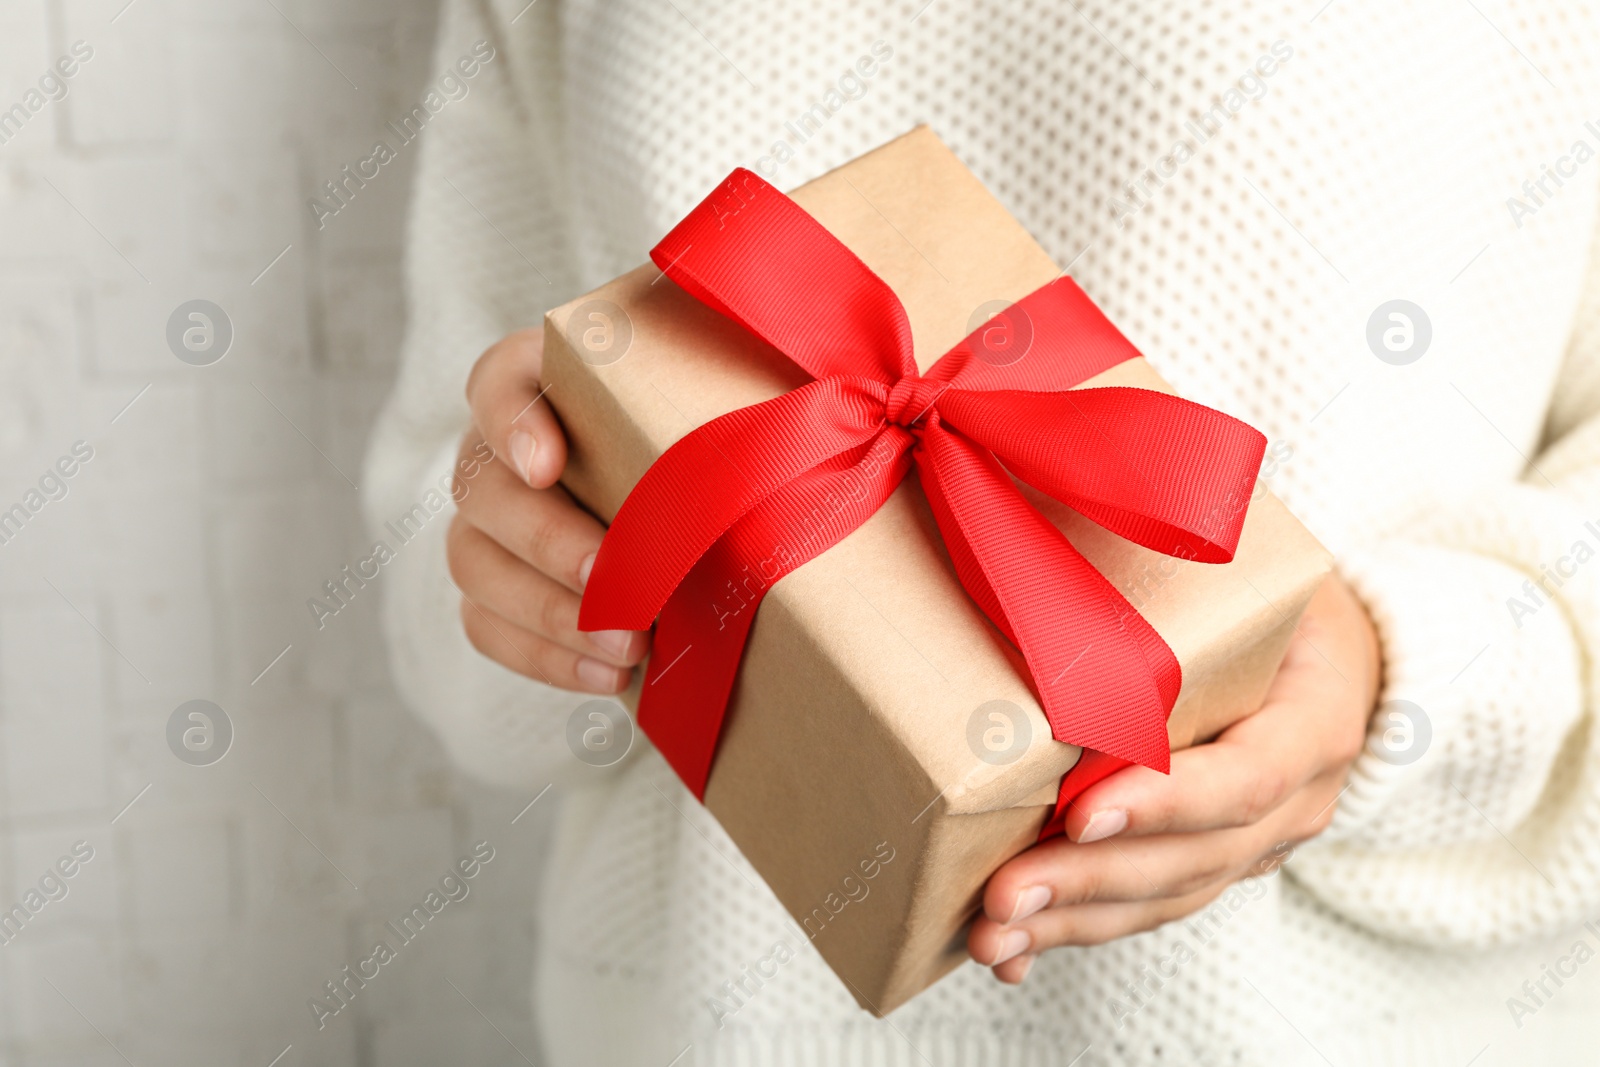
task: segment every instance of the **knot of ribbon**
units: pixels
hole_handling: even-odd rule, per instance
[[[919,374],[907,314],[889,286],[799,206],[754,174],[740,168],[656,245],[651,259],[680,287],[804,369],[814,380],[779,397],[717,417],[679,440],[654,463],[625,500],[600,547],[579,609],[581,630],[657,628],[639,707],[639,724],[691,791],[702,799],[752,620],[768,588],[867,521],[914,466],[960,582],[1001,634],[1020,650],[1055,739],[1087,750],[1070,778],[1082,784],[1130,762],[1168,770],[1167,718],[1181,686],[1181,667],[1167,644],[1127,601],[1017,489],[1015,477],[1122,537],[1167,555],[1210,564],[1232,560],[1266,441],[1255,429],[1222,413],[1165,393],[1129,387],[1073,387],[1138,353],[1070,278],[1062,277],[1009,306]]]
[[[887,421],[901,427],[914,430],[922,418],[931,410],[939,395],[949,385],[914,374],[899,378],[890,389],[885,404],[885,416]]]

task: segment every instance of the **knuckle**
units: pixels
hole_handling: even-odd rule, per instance
[[[529,327],[508,334],[492,344],[480,354],[469,373],[466,385],[466,395],[470,405],[480,389],[493,383],[506,372],[514,370],[531,359],[536,367],[542,343],[542,328]]]
[[[457,473],[452,476],[451,489],[451,499],[454,506],[452,512],[453,525],[457,522],[465,522],[474,526],[482,517],[480,491],[475,491],[471,485],[463,486],[458,468]]]
[[[1094,901],[1105,885],[1104,865],[1095,861],[1078,865],[1068,871],[1057,872],[1055,879],[1055,906],[1081,904]]]
[[[542,632],[547,636],[554,637],[576,631],[576,613],[565,597],[550,591],[544,595],[537,609],[537,619]]]
[[[1231,884],[1255,857],[1242,840],[1206,850],[1192,861],[1175,870],[1169,871],[1164,879],[1160,896],[1169,899],[1183,897],[1211,888]]]
[[[1150,928],[1185,917],[1200,911],[1223,895],[1232,883],[1231,882],[1210,885],[1191,895],[1160,902],[1151,917]]]
[[[476,395],[505,341],[501,340],[492,344],[477,357],[469,371],[465,385],[464,392],[469,405],[473,404]]]
[[[1242,825],[1250,825],[1259,821],[1279,806],[1288,792],[1289,785],[1287,777],[1281,770],[1263,767],[1254,771],[1242,794],[1239,814]]]
[[[452,520],[446,535],[446,559],[448,571],[453,581],[459,586],[465,581],[469,567],[471,554],[467,542],[466,522],[457,515]]]
[[[459,513],[465,500],[471,495],[470,476],[469,471],[475,474],[477,470],[477,451],[483,445],[480,438],[480,443],[473,445],[472,450],[463,449],[451,471],[449,485],[449,495]]]
[[[1292,841],[1297,844],[1303,842],[1324,832],[1331,824],[1335,817],[1339,805],[1337,798],[1314,816],[1304,831],[1293,836]]]
[[[532,508],[523,525],[521,556],[543,571],[542,562],[550,556],[551,548],[558,540],[561,524],[558,516],[548,507]]]
[[[1334,764],[1338,766],[1347,766],[1359,758],[1365,746],[1367,733],[1366,723],[1362,721],[1338,732],[1330,753]]]
[[[1197,892],[1220,881],[1230,880],[1231,870],[1229,866],[1221,863],[1212,862],[1171,876],[1168,880],[1162,897],[1173,898],[1184,897]]]
[[[1132,933],[1137,931],[1130,929],[1126,931],[1097,926],[1086,926],[1075,931],[1067,938],[1065,943],[1081,946],[1090,947],[1102,945],[1117,939],[1127,933]]]
[[[474,609],[466,598],[462,596],[459,606],[459,614],[464,632],[473,648],[487,656],[486,638],[487,631],[478,612]]]
[[[1131,810],[1140,813],[1140,824],[1141,832],[1150,832],[1160,830],[1173,825],[1178,819],[1182,810],[1181,802],[1172,788],[1162,788],[1145,803],[1133,806]]]
[[[1175,906],[1174,902],[1164,901],[1157,905],[1144,909],[1130,918],[1122,928],[1116,932],[1119,937],[1127,937],[1156,929],[1165,923],[1188,914],[1193,908],[1186,906]]]

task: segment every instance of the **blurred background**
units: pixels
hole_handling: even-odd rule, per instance
[[[308,204],[423,94],[436,18],[433,0],[9,0],[0,7],[0,110],[0,161],[0,1065],[514,1064],[536,1059],[529,1016],[531,888],[545,827],[533,797],[496,795],[465,783],[391,691],[377,625],[377,589],[360,590],[320,628],[306,604],[366,552],[357,504],[363,444],[389,384],[403,323],[400,262],[414,151],[405,150],[320,229]],[[369,952],[379,926],[417,904],[482,839],[495,857],[402,953],[405,958],[319,1026],[308,1002]],[[40,83],[71,55],[74,75]]]

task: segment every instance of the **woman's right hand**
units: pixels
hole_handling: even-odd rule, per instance
[[[605,529],[556,483],[567,459],[565,438],[547,402],[541,399],[542,332],[534,327],[509,335],[482,354],[469,376],[466,390],[474,424],[462,441],[455,494],[458,509],[448,533],[447,555],[451,574],[463,596],[461,614],[467,637],[480,652],[511,670],[563,689],[608,694],[623,691],[648,648],[649,633],[629,631],[579,632],[577,626],[580,597]],[[485,442],[495,458],[481,463]]]

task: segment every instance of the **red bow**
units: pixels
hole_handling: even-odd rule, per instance
[[[751,172],[738,169],[653,249],[652,260],[689,294],[738,322],[816,378],[776,399],[722,415],[679,440],[649,469],[625,501],[603,542],[582,600],[579,628],[643,630],[660,618],[639,709],[640,725],[697,798],[702,797],[754,611],[770,585],[846,536],[876,511],[914,464],[960,580],[994,625],[1022,651],[1055,739],[1105,754],[1079,763],[1078,788],[1130,761],[1166,771],[1170,760],[1165,722],[1180,689],[1181,667],[1161,637],[1013,485],[1012,474],[1123,537],[1160,552],[1206,563],[1231,560],[1265,445],[1263,435],[1236,419],[1167,394],[1135,388],[1070,388],[1138,353],[1069,277],[1057,279],[1013,305],[918,374],[906,312],[889,286],[800,207]],[[990,344],[985,331],[1010,329],[1011,350]]]

